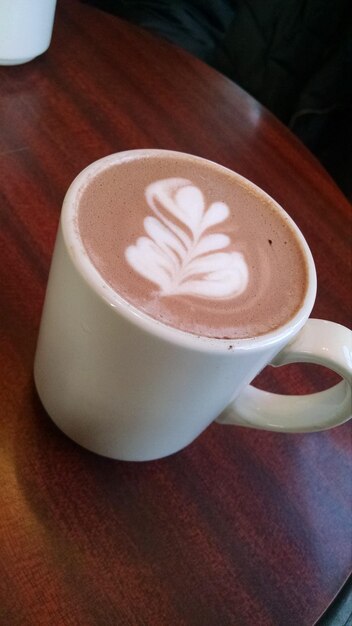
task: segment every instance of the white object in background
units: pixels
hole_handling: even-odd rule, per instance
[[[25,63],[33,59],[47,50],[50,44],[53,26],[56,4],[56,0],[0,0],[0,65],[15,65]]]

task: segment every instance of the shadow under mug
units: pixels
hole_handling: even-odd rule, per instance
[[[309,318],[316,297],[316,274],[311,252],[299,229],[278,204],[278,209],[290,222],[302,247],[308,270],[308,287],[301,307],[290,321],[277,329],[259,337],[229,340],[200,337],[165,325],[144,314],[121,298],[100,275],[88,257],[75,227],[78,192],[92,175],[119,162],[127,156],[161,155],[172,152],[159,150],[136,150],[108,156],[90,165],[77,176],[66,194],[49,277],[35,360],[34,374],[38,393],[48,413],[60,429],[83,447],[102,455],[122,460],[149,460],[164,457],[181,449],[190,443],[212,422],[288,432],[300,432],[324,429],[343,423],[351,416],[351,331],[339,324]],[[278,366],[293,362],[306,362],[324,365],[338,373],[343,380],[328,390],[304,396],[279,395],[256,389],[250,383],[267,364]],[[268,197],[264,191],[246,181],[256,193]],[[241,176],[231,173],[240,180]]]

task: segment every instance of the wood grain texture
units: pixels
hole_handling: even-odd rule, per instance
[[[324,433],[291,436],[213,425],[185,450],[162,461],[138,464],[111,461],[84,451],[63,435],[51,422],[36,396],[32,376],[32,364],[49,266],[63,197],[74,176],[93,160],[120,150],[144,147],[176,149],[207,157],[233,169],[257,183],[284,206],[304,232],[316,260],[319,288],[313,315],[348,325],[351,311],[350,270],[350,205],[320,165],[278,121],[237,86],[183,51],[113,17],[71,0],[59,0],[52,44],[48,52],[28,65],[0,68],[0,279],[1,290],[0,409],[0,626],[133,626],[311,626],[331,601],[352,568],[352,456],[351,423]],[[258,385],[279,392],[309,392],[328,386],[336,379],[322,368],[295,366],[262,372]]]

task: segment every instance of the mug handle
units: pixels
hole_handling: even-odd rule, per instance
[[[223,424],[230,424],[283,432],[310,432],[327,429],[345,422],[351,417],[352,349],[352,332],[345,327],[336,323],[310,318],[297,336],[276,355],[270,365],[277,366],[298,362],[315,363],[329,368],[339,374],[344,379],[331,388],[321,392],[298,396],[281,395],[264,391],[248,385],[220,415],[216,421]]]

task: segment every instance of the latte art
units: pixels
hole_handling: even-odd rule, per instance
[[[275,329],[291,319],[302,304],[307,285],[307,271],[304,253],[289,220],[272,199],[240,176],[216,164],[197,157],[169,151],[143,150],[118,159],[115,163],[97,170],[89,179],[78,195],[76,228],[88,258],[105,282],[126,302],[140,312],[162,323],[185,332],[212,338],[235,339],[258,336]]]
[[[229,205],[220,201],[212,202],[207,208],[202,191],[189,180],[180,178],[170,178],[151,183],[145,190],[145,200],[156,216],[149,215],[142,220],[147,236],[139,237],[135,244],[128,247],[125,252],[126,259],[132,268],[146,279],[158,285],[160,296],[181,295],[190,295],[203,298],[226,298],[241,294],[246,288],[248,281],[248,268],[242,253],[233,250],[232,239],[226,234],[211,230],[226,220],[230,214]]]

